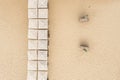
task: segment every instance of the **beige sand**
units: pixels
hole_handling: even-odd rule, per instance
[[[49,1],[50,5],[49,10],[50,17],[49,15],[50,27],[50,47],[49,66],[49,79],[52,80],[120,80],[120,36],[119,38],[120,30],[120,1],[118,0],[51,0]],[[80,43],[83,41],[89,42],[88,43],[90,47],[88,52],[87,53],[83,53],[80,49]],[[85,23],[79,23],[78,19],[81,14],[88,14],[89,16],[90,21]]]
[[[26,80],[26,79],[27,73],[26,75],[27,67],[27,0],[0,0],[0,80]]]
[[[120,57],[119,59],[120,53],[120,36],[119,38],[120,30],[120,17],[120,1],[118,0],[83,0],[51,0],[49,1],[50,5],[49,10],[50,16],[49,14],[50,22],[50,55],[49,62],[50,60],[49,71],[49,79],[52,80],[120,80]],[[27,62],[27,0],[0,0],[0,39],[1,37],[0,44],[0,76],[0,80],[26,80]],[[79,47],[81,41],[86,41],[88,42],[90,47],[89,51],[85,54],[82,53]],[[78,18],[79,15],[84,13],[88,14],[90,19],[91,20],[87,23],[83,24],[79,23]]]

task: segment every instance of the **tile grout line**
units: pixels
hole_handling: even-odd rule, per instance
[[[38,60],[37,63],[37,73],[36,80],[38,80]],[[37,61],[38,59],[38,40],[37,42]],[[38,0],[37,1],[37,17],[38,18]],[[39,25],[38,19],[37,19],[37,30]],[[37,41],[38,39],[38,30],[37,31]]]

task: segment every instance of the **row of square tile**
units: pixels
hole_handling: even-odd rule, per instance
[[[28,52],[28,60],[47,60],[48,56],[48,51],[41,51],[31,50],[29,51]]]
[[[48,30],[30,30],[29,28],[28,33],[28,39],[48,39]]]
[[[48,0],[28,0],[28,8],[47,8],[48,6]]]
[[[39,29],[48,29],[48,19],[29,19],[28,26],[28,28]]]
[[[28,70],[48,70],[48,68],[47,61],[28,61]]]
[[[47,50],[48,48],[48,40],[47,39],[45,40],[28,40],[28,49],[36,49]]]
[[[28,9],[28,18],[48,18],[48,9]]]
[[[49,80],[47,79],[48,77],[48,72],[44,72],[40,71],[36,72],[38,71],[28,71],[27,80]]]
[[[47,77],[48,73],[46,72],[42,72],[42,70],[46,70],[47,71],[48,69],[48,64],[47,66],[48,61],[47,60],[48,56],[47,58],[48,51],[40,51],[37,49],[42,49],[47,50],[48,46],[48,30],[37,30],[40,29],[48,29],[48,9],[45,8],[48,8],[48,0],[28,0],[28,16],[29,20],[28,27],[29,28],[28,33],[28,39],[31,39],[29,40],[28,41],[28,50],[29,48],[28,55],[28,75],[27,80],[47,80]],[[30,40],[32,39],[38,39],[40,40]],[[36,49],[34,50],[29,50],[31,49]],[[45,40],[42,40],[40,39],[44,39]],[[43,8],[45,9],[42,9]]]

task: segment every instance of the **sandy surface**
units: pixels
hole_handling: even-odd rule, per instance
[[[26,80],[27,62],[27,0],[0,0],[0,80]]]
[[[120,80],[120,36],[119,38],[120,30],[120,17],[120,1],[118,0],[83,0],[51,0],[49,1],[50,5],[49,9],[50,33],[50,45],[49,68],[49,80]],[[27,62],[27,0],[0,0],[0,70],[0,80],[26,80]],[[83,53],[80,48],[80,44],[85,41],[89,44],[89,49],[87,53]],[[84,14],[88,14],[89,20],[90,18],[89,22],[83,23],[78,22],[79,16],[80,16]]]
[[[51,0],[49,1],[50,7],[49,11],[50,31],[50,46],[49,67],[49,79],[52,80],[120,80],[120,36],[119,38],[120,30],[120,1],[118,0]],[[89,44],[89,50],[87,53],[83,53],[80,48],[80,44],[84,41]],[[78,19],[80,18],[78,17],[85,14],[87,14],[89,18],[89,22],[84,23],[80,23]]]

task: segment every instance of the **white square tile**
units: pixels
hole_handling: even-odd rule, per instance
[[[38,43],[38,49],[47,49],[48,45],[48,40],[39,40]]]
[[[38,39],[48,39],[48,30],[39,30],[38,33]]]
[[[37,49],[37,40],[28,40],[28,49]]]
[[[35,50],[31,50],[33,51],[28,51],[28,60],[37,60],[37,51]]]
[[[41,28],[45,29],[43,28],[48,28],[48,19],[40,19],[39,22],[39,28],[43,29]]]
[[[37,70],[37,61],[28,61],[28,70]]]
[[[27,80],[36,80],[37,78],[37,71],[28,71],[27,78]]]
[[[37,8],[37,0],[28,0],[28,8]]]
[[[38,14],[39,18],[48,18],[48,9],[39,9],[39,16]]]
[[[30,30],[29,28],[28,33],[28,38],[31,39],[37,39],[37,30]]]
[[[38,80],[48,80],[47,77],[48,77],[48,73],[46,72],[39,71],[38,74]]]
[[[48,0],[38,0],[38,8],[47,8]]]
[[[36,28],[34,29],[38,28],[38,20],[36,19],[29,19],[29,28]]]
[[[38,61],[38,70],[48,70],[47,61]]]
[[[47,60],[47,53],[48,55],[47,51],[38,51],[38,60]]]
[[[28,18],[37,18],[37,9],[28,9]]]

